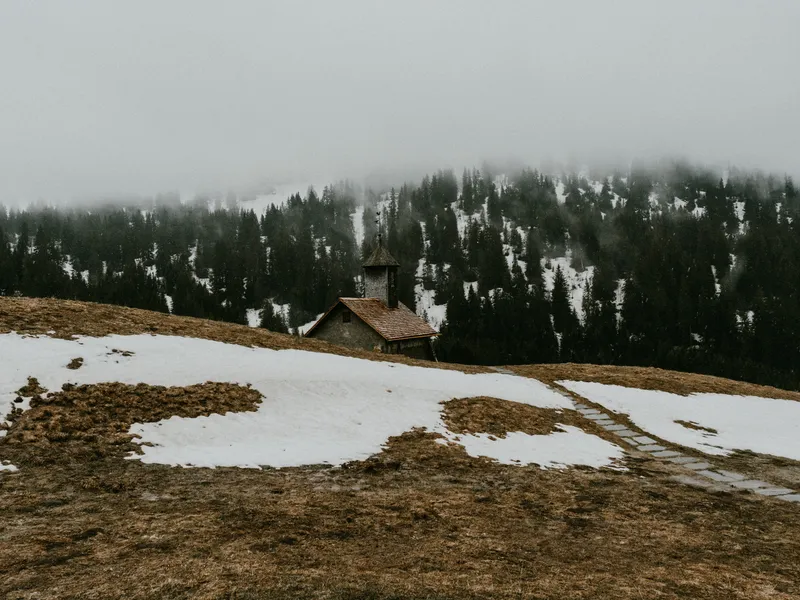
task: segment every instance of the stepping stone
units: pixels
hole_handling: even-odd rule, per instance
[[[683,465],[685,468],[697,471],[708,469],[711,465],[706,462],[695,462],[689,463]]]
[[[601,425],[605,430],[613,432],[622,431],[627,429],[625,425],[617,424],[616,423],[612,425]]]
[[[771,484],[758,480],[743,480],[741,481],[737,481],[731,482],[733,486],[741,489],[752,490],[756,490],[759,488],[770,488]]]
[[[695,463],[697,459],[693,457],[686,456],[682,455],[677,456],[669,459],[669,461],[678,464],[683,465],[691,463]]]
[[[638,432],[633,431],[628,429],[622,429],[624,430],[619,430],[615,432],[617,436],[624,437],[628,437],[632,438],[638,436]]]
[[[657,441],[649,437],[645,436],[640,436],[635,438],[639,444],[657,444]]]
[[[742,481],[746,479],[745,476],[735,472],[719,469],[716,471],[726,477],[728,477],[730,481]]]
[[[649,445],[642,445],[639,449],[643,451],[651,452],[663,451],[667,449],[663,446],[655,444],[651,444]],[[639,440],[635,436],[634,440]]]
[[[709,470],[700,470],[702,471],[697,471],[699,475],[702,475],[706,477],[715,481],[726,483],[729,483],[735,480],[721,473]]]
[[[598,425],[602,426],[607,425],[613,425],[614,423],[615,422],[610,419],[604,419],[595,421]]]
[[[588,409],[579,409],[578,412],[579,412],[585,416],[592,415],[598,415],[602,413],[599,410],[591,408],[586,408]]]
[[[671,477],[672,481],[673,480],[683,484],[695,487],[704,488],[708,488],[715,484],[713,484],[707,481],[695,478],[685,475],[679,475]]]
[[[680,453],[672,450],[663,450],[661,451],[652,452],[652,456],[659,458],[671,458],[675,457],[680,456]]]
[[[589,409],[589,407],[587,405],[579,403],[575,403],[574,406],[577,409]],[[562,395],[564,395],[563,392]]]
[[[631,438],[622,438],[623,440],[624,441],[633,446],[637,446],[638,444]]]
[[[784,495],[791,494],[793,490],[787,488],[775,487],[769,488],[752,490],[756,493],[765,496],[779,496]]]
[[[590,420],[596,421],[605,420],[610,420],[608,416],[608,415],[601,413],[597,414],[584,414],[584,417]]]
[[[792,495],[787,495],[777,496],[779,499],[791,502],[800,503],[800,494],[790,494]]]

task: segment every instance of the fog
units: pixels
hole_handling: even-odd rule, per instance
[[[259,182],[366,176],[373,172],[478,165],[484,160],[604,162],[677,155],[699,161],[795,173],[800,169],[800,2],[789,0],[762,2],[698,1],[430,2],[213,0],[139,0],[132,2],[101,0],[4,0],[0,5],[0,200],[226,188]]]

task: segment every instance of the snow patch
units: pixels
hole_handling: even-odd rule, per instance
[[[319,313],[314,320],[308,322],[297,327],[297,331],[299,335],[304,336],[311,328],[325,313]],[[274,305],[277,306],[282,306],[280,305]],[[284,305],[287,306],[289,305]]]
[[[544,258],[541,261],[546,292],[552,292],[557,268],[560,267],[563,274],[566,280],[570,296],[572,307],[580,320],[583,321],[583,298],[587,282],[590,282],[595,266],[588,266],[584,271],[579,272],[572,267],[572,252],[568,250],[566,256],[548,259]]]
[[[566,204],[565,184],[560,180],[555,184],[555,188],[558,204]]]
[[[261,309],[251,309],[246,310],[247,323],[249,327],[256,328],[260,326],[261,314]]]
[[[363,219],[363,214],[365,209],[364,205],[361,205],[356,208],[354,213],[351,216],[354,232],[356,245],[359,250],[362,246],[365,234]]]
[[[415,285],[416,308],[416,312],[418,316],[425,318],[430,325],[438,332],[445,320],[446,316],[446,304],[435,304],[435,290],[426,290],[422,284]]]
[[[736,217],[739,222],[743,222],[745,217],[745,203],[742,201],[738,201],[733,203],[734,210]]]
[[[497,438],[485,433],[455,435],[449,432],[445,436],[445,440],[454,441],[462,445],[470,456],[491,458],[503,464],[517,465],[538,464],[542,469],[553,468],[562,469],[572,465],[583,465],[597,468],[611,465],[622,458],[624,453],[621,448],[601,438],[587,433],[576,427],[559,424],[557,431],[548,435],[533,435],[520,432],[509,432],[505,438]]]
[[[451,438],[441,419],[441,402],[458,397],[487,396],[552,409],[574,408],[571,401],[538,381],[506,374],[471,374],[302,351],[253,348],[200,339],[152,335],[81,337],[69,340],[11,334],[0,335],[0,354],[7,358],[0,376],[0,405],[6,413],[15,396],[14,391],[26,383],[27,376],[36,376],[44,387],[55,391],[67,382],[78,385],[112,381],[128,384],[183,386],[209,381],[223,381],[252,386],[265,397],[256,411],[191,418],[172,417],[158,422],[131,425],[130,431],[142,445],[142,453],[128,457],[148,463],[190,466],[286,467],[313,464],[339,465],[352,460],[362,460],[379,452],[388,439],[419,426]],[[566,429],[551,436],[531,436],[526,441],[514,434],[494,451],[485,449],[489,440],[467,440],[469,447],[497,455],[499,460],[565,465],[579,457],[580,464],[611,465],[610,447]],[[78,351],[85,360],[83,367],[75,372],[65,367]],[[110,351],[115,348],[133,352],[123,359]]]

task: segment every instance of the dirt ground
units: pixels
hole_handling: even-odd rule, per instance
[[[20,467],[17,473],[0,472],[0,597],[15,599],[223,599],[442,600],[490,598],[507,599],[779,599],[800,598],[800,507],[745,492],[697,490],[670,479],[681,469],[634,451],[624,462],[625,470],[576,468],[556,470],[501,465],[486,459],[469,457],[460,446],[437,443],[435,434],[415,430],[391,439],[379,455],[337,468],[322,466],[282,469],[188,469],[146,464],[126,458],[139,447],[127,432],[131,422],[255,409],[260,399],[251,388],[220,382],[180,388],[114,384],[69,387],[46,395],[36,381],[22,391],[37,395],[30,409],[16,416],[0,445],[0,458]],[[55,332],[59,335],[158,332],[275,348],[293,347],[358,355],[331,345],[236,326],[98,305],[42,300],[0,299],[0,331]],[[462,398],[444,404],[444,418],[454,430],[503,436],[507,431],[549,432],[559,423],[572,424],[607,438],[609,434],[570,411],[543,410],[489,398]],[[544,380],[581,379],[671,391],[717,391],[799,399],[800,395],[715,378],[662,371],[575,365],[517,366],[518,373]],[[796,463],[739,452],[726,459],[744,473],[745,467],[792,479]]]

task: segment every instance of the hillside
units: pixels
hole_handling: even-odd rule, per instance
[[[522,377],[475,367],[424,363],[367,353],[355,353],[323,343],[241,326],[90,303],[0,297],[0,407],[7,421],[0,442],[0,593],[9,598],[440,598],[793,598],[800,595],[800,502],[799,394],[716,378],[654,369],[561,364],[510,367]]]
[[[791,178],[731,169],[724,172],[678,162],[653,165],[634,164],[622,171],[571,170],[547,173],[524,168],[502,175],[485,170],[441,171],[397,187],[364,188],[347,181],[302,191],[290,186],[258,201],[244,194],[188,197],[167,194],[135,201],[58,207],[32,206],[23,211],[0,209],[0,294],[87,300],[284,330],[303,331],[340,296],[360,295],[362,258],[373,248],[379,229],[391,254],[399,261],[398,290],[400,300],[442,330],[436,354],[448,362],[489,365],[562,362],[649,366],[708,374],[800,390],[799,301],[800,245],[798,233],[800,196]]]

